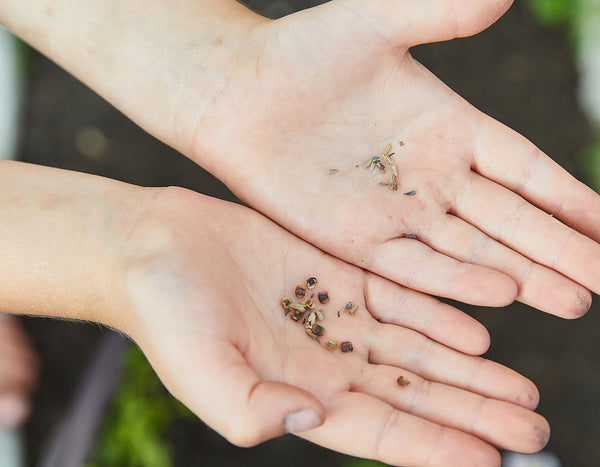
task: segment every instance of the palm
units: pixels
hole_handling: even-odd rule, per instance
[[[503,305],[515,299],[517,282],[519,300],[545,311],[566,317],[578,316],[588,308],[590,298],[586,288],[600,291],[600,283],[593,271],[600,258],[598,245],[534,207],[534,203],[588,234],[598,234],[597,209],[572,209],[577,200],[598,207],[598,198],[538,152],[528,142],[476,111],[417,63],[408,52],[411,37],[363,4],[353,9],[341,7],[355,2],[335,2],[261,26],[254,35],[260,39],[257,57],[232,68],[231,74],[243,76],[241,87],[231,86],[219,93],[195,137],[195,154],[207,152],[217,155],[218,163],[210,168],[244,200],[301,237],[340,258],[415,289],[476,304]],[[390,143],[400,179],[398,192],[376,183],[390,181],[390,166],[385,175],[363,169],[363,163]],[[555,199],[556,189],[571,195],[566,201]],[[418,241],[402,238],[402,234],[418,235]],[[416,190],[412,198],[401,193]],[[232,148],[232,134],[239,143]]]
[[[179,191],[161,197],[148,218],[170,227],[169,241],[158,248],[128,275],[133,308],[141,318],[128,327],[169,389],[205,421],[238,444],[251,444],[279,433],[255,433],[258,420],[281,416],[280,406],[292,403],[298,391],[307,391],[325,407],[326,423],[303,436],[325,446],[360,456],[375,457],[391,463],[422,464],[431,457],[431,465],[466,465],[464,451],[474,459],[474,465],[494,464],[497,455],[490,445],[521,451],[537,450],[545,441],[547,429],[544,419],[529,411],[537,402],[537,393],[531,383],[500,365],[450,349],[433,338],[469,353],[485,350],[487,335],[479,324],[452,308],[422,294],[412,292],[321,253],[250,210]],[[306,335],[302,325],[285,316],[280,304],[281,296],[291,294],[297,284],[314,274],[320,281],[316,290],[328,289],[330,299],[322,325],[326,331],[320,344]],[[324,339],[352,342],[355,351],[348,353],[324,348]],[[336,316],[348,299],[361,306],[356,314]],[[242,414],[250,418],[251,427],[232,424]],[[400,375],[412,382],[402,389],[396,381]],[[233,230],[225,219],[237,219]]]

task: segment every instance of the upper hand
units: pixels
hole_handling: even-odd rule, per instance
[[[444,0],[416,1],[378,1],[339,0],[274,21],[258,23],[249,33],[246,47],[238,51],[208,105],[201,106],[190,130],[188,154],[215,173],[242,199],[297,235],[342,259],[414,289],[475,304],[504,305],[515,299],[560,317],[576,317],[588,310],[591,298],[587,289],[599,292],[600,238],[600,198],[522,137],[469,105],[411,57],[408,48],[416,44],[471,34],[487,26],[510,4],[506,1],[471,2]],[[398,174],[398,192],[376,183],[390,181],[390,166],[384,174],[362,168],[367,159],[382,152],[391,143]],[[194,102],[194,80],[190,79],[188,92]],[[402,234],[416,234],[419,240],[402,238]],[[401,194],[416,189],[415,197]],[[340,170],[330,175],[328,169]]]

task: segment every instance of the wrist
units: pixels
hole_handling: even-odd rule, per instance
[[[152,198],[152,191],[95,176],[19,163],[0,161],[0,257],[2,261],[0,272],[0,310],[13,313],[60,317],[94,321],[121,328],[122,297],[120,281],[130,245],[127,238],[135,228],[135,224]]]

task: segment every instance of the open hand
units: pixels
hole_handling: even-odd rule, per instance
[[[238,55],[214,100],[195,121],[195,138],[191,156],[202,163],[210,158],[209,168],[245,201],[294,233],[333,255],[414,289],[475,304],[503,305],[515,298],[541,310],[567,318],[578,317],[588,309],[591,298],[587,289],[600,292],[600,247],[594,240],[600,239],[600,198],[522,137],[470,106],[411,57],[409,46],[472,34],[490,24],[511,2],[505,1],[380,1],[335,0],[319,7],[255,26],[249,38],[250,46]],[[363,168],[372,156],[380,155],[391,143],[392,163],[384,163],[385,172]],[[398,190],[377,183],[391,183],[391,166],[396,165]]]
[[[131,314],[119,316],[119,327],[132,336],[140,345],[167,387],[203,420],[235,444],[249,446],[288,431],[335,450],[359,456],[374,458],[396,465],[476,466],[499,465],[499,455],[492,446],[523,452],[535,452],[547,442],[548,429],[546,421],[532,411],[539,397],[532,383],[507,368],[475,356],[487,349],[488,335],[482,326],[456,309],[340,261],[308,245],[252,210],[180,189],[167,189],[158,194],[129,238],[132,254],[124,257],[129,266],[122,278]],[[294,298],[295,287],[314,275],[320,282],[306,296],[315,295],[316,309],[325,309],[323,321],[316,321],[325,329],[319,343],[308,335],[302,322],[292,321],[279,304],[285,296]],[[349,300],[360,307],[354,314],[342,311]],[[317,298],[318,291],[328,291],[329,303],[322,305]],[[345,353],[340,350],[341,341],[351,341],[354,351]],[[328,351],[325,341],[336,340],[337,348]],[[409,385],[401,387],[397,381],[401,375]]]
[[[512,0],[337,0],[273,21],[258,16],[233,0],[215,2],[147,0],[142,15],[136,0],[121,0],[115,9],[107,2],[66,2],[46,1],[47,7],[33,0],[7,3],[0,11],[0,20],[99,92],[147,130],[184,153],[219,177],[244,201],[300,237],[339,258],[414,289],[475,304],[504,305],[515,299],[567,319],[579,316],[589,308],[591,291],[600,292],[600,245],[600,198],[522,137],[468,105],[409,55],[411,45],[472,35],[492,24],[509,6]],[[382,153],[389,143],[394,154],[385,174],[363,168],[368,159]],[[397,168],[397,192],[377,182],[391,183],[392,164]]]

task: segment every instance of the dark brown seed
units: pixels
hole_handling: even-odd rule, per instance
[[[351,343],[352,342],[347,341],[340,343],[341,351],[345,353],[354,351],[353,350],[353,347]]]
[[[329,297],[327,292],[326,291],[324,292],[319,292],[318,295],[318,299],[321,304],[325,304],[329,302]]]
[[[412,239],[417,240],[418,238],[418,236],[414,234],[402,234],[402,238]]]
[[[397,380],[398,385],[402,387],[405,387],[409,385],[410,383],[410,381],[402,376],[400,376]]]
[[[291,315],[290,318],[295,321],[299,321],[304,315],[305,312],[296,310],[294,310]]]
[[[314,309],[315,305],[315,303],[313,300],[309,299],[305,299],[302,303],[307,309]]]
[[[284,310],[288,310],[291,304],[292,304],[292,300],[289,298],[283,298],[281,301],[281,305]]]
[[[324,328],[318,324],[316,324],[312,327],[311,331],[317,336],[321,336],[323,334],[324,330]]]
[[[297,298],[302,298],[305,296],[306,292],[306,287],[303,285],[297,285],[295,289],[295,294]]]
[[[312,277],[308,279],[307,279],[306,283],[308,288],[311,289],[316,286],[318,282],[317,279],[318,278]]]
[[[411,191],[403,193],[406,196],[413,196],[417,194],[416,190],[411,190]]]

